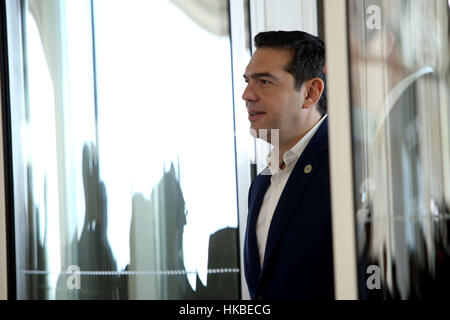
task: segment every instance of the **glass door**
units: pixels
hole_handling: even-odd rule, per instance
[[[227,0],[208,1],[86,0],[25,0],[7,2],[8,18],[10,81],[16,91],[11,93],[11,114],[17,299],[240,299],[240,276],[237,183],[230,21],[230,8]]]
[[[381,299],[412,299],[448,297],[450,252],[449,223],[450,211],[450,123],[449,20],[450,4],[445,0],[423,1],[348,0],[325,3],[328,8],[327,20],[328,72],[330,87],[330,144],[334,149],[331,153],[331,169],[334,188],[333,225],[338,298]],[[337,86],[339,79],[342,87]]]
[[[447,288],[450,284],[450,239],[448,235],[450,211],[450,177],[449,128],[450,124],[449,75],[449,3],[445,1],[378,1],[348,1],[348,34],[350,53],[351,98],[355,206],[356,214],[356,239],[359,275],[359,298],[364,299],[401,299],[440,298],[449,296]]]

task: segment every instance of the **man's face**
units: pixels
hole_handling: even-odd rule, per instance
[[[245,71],[244,78],[248,84],[242,96],[246,103],[251,129],[255,130],[258,138],[260,136],[259,129],[268,129],[268,136],[270,133],[270,129],[280,129],[280,137],[288,135],[292,132],[299,131],[299,123],[301,123],[301,111],[304,100],[304,86],[299,92],[295,88],[295,80],[292,74],[286,71],[285,67],[289,64],[293,57],[293,52],[288,49],[260,48],[254,54]]]

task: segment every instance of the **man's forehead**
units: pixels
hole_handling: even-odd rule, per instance
[[[246,74],[251,73],[258,73],[269,72],[284,71],[286,67],[292,59],[292,54],[291,50],[287,49],[279,48],[260,48],[255,51],[246,69]]]

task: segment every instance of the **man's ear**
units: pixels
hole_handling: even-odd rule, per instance
[[[312,79],[311,79],[305,83],[305,98],[303,106],[304,110],[305,109],[309,108],[317,104],[320,99],[322,94],[324,90],[324,83],[322,79],[318,78],[314,78]]]

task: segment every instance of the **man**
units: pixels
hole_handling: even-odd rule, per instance
[[[245,101],[253,134],[257,137],[265,139],[274,146],[273,153],[279,141],[279,159],[268,157],[266,170],[269,174],[259,174],[251,184],[249,192],[249,207],[244,252],[245,274],[251,299],[334,299],[334,290],[329,178],[328,143],[326,105],[325,50],[323,42],[318,38],[300,31],[260,32],[255,38],[256,50],[245,71],[244,78],[248,84],[242,97]],[[272,129],[279,129],[278,139],[272,137]],[[267,136],[261,133],[261,129],[267,129]]]

